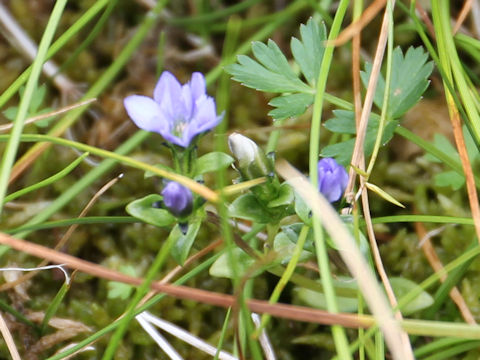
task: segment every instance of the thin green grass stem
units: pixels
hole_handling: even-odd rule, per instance
[[[33,225],[23,225],[17,228],[3,230],[1,231],[7,234],[11,234],[18,238],[17,234],[26,231],[33,231],[64,227],[75,225],[108,224],[130,224],[140,222],[140,220],[136,218],[128,216],[95,216],[91,217],[85,217],[79,218],[65,219],[41,223]]]
[[[75,168],[90,154],[85,153],[76,159],[70,164],[66,167],[57,173],[39,182],[10,194],[5,197],[3,202],[4,204],[8,202],[16,199],[21,196],[49,185],[61,179],[71,172]]]
[[[103,175],[112,169],[118,163],[116,159],[109,159],[105,160],[86,174],[69,188],[64,191],[61,195],[54,200],[52,204],[30,219],[24,226],[27,227],[36,225],[45,221],[55,214],[74,199],[81,192]],[[151,134],[143,131],[138,131],[125,142],[116,149],[115,153],[119,155],[125,155],[127,154],[139,146]],[[26,230],[16,234],[16,237],[23,238],[31,233],[33,230]]]
[[[169,24],[188,27],[193,26],[195,27],[204,24],[210,25],[213,22],[242,11],[252,6],[261,1],[262,0],[246,0],[236,4],[216,11],[206,12],[200,15],[194,16],[184,17],[180,17],[172,18],[167,20]]]
[[[119,325],[119,321],[115,321],[68,349],[61,353],[48,358],[47,360],[60,360],[87,346],[101,337],[116,329]],[[221,254],[219,253],[197,265],[190,271],[174,282],[175,285],[181,285],[207,269],[216,261]],[[157,294],[143,305],[135,309],[134,314],[135,316],[149,309],[167,296],[166,294]]]
[[[273,304],[277,303],[280,296],[283,290],[287,284],[290,280],[295,270],[298,263],[305,244],[310,227],[305,224],[302,228],[298,237],[297,243],[293,252],[290,260],[285,270],[276,285],[269,299],[269,303]],[[254,336],[258,337],[267,325],[272,315],[266,314],[262,314],[260,326],[257,328]]]
[[[49,59],[55,55],[66,44],[85,26],[108,4],[110,0],[98,0],[73,24],[63,33],[59,37],[51,46],[48,51],[45,60]],[[0,96],[0,109],[4,106],[10,98],[14,96],[23,84],[26,82],[30,75],[34,65],[30,65]]]
[[[314,188],[318,188],[318,172],[317,165],[319,154],[319,149],[321,118],[326,85],[327,80],[333,56],[334,46],[326,46],[324,52],[318,79],[316,85],[316,92],[313,107],[310,135],[309,156],[309,170],[310,180]],[[338,313],[338,308],[329,265],[329,261],[327,252],[323,230],[318,215],[313,218],[313,227],[317,260],[320,271],[321,281],[324,289],[326,302],[328,311],[334,313]],[[352,359],[351,355],[348,349],[348,341],[344,328],[335,324],[332,328],[332,333],[337,351],[340,359]],[[328,39],[330,42],[338,36],[349,2],[346,0],[340,0],[332,25]]]
[[[81,99],[84,100],[97,97],[101,92],[105,90],[123,68],[154,25],[157,19],[159,14],[167,4],[169,0],[160,0],[154,9],[146,15],[143,21],[134,35],[117,56],[115,60],[105,71],[100,77],[89,89]],[[58,136],[64,133],[69,126],[72,126],[88,107],[80,107],[73,110],[60,120],[49,130],[48,135]],[[25,161],[30,156],[37,153],[41,148],[42,145],[36,144],[23,155],[19,162]]]
[[[47,135],[31,134],[20,135],[21,141],[43,142],[47,142],[65,146],[88,152],[104,158],[117,160],[122,163],[144,171],[149,171],[158,176],[163,177],[182,184],[190,188],[195,192],[195,188],[204,189],[208,192],[212,191],[189,178],[136,160],[129,157],[81,143],[57,137]],[[8,135],[0,135],[0,141],[8,140]],[[211,198],[210,200],[217,201],[216,196],[215,199]],[[202,196],[206,196],[205,192]]]
[[[38,82],[46,56],[49,47],[64,10],[67,0],[58,0],[55,4],[40,42],[36,56],[32,65],[32,71],[29,77],[22,97],[20,100],[19,108],[13,123],[13,127],[9,135],[9,138],[0,165],[0,216],[2,212],[4,200],[7,192],[8,183],[11,171],[17,152],[20,142],[20,138],[28,112],[32,98]]]
[[[88,35],[75,50],[73,54],[63,63],[58,72],[62,72],[70,66],[78,57],[93,41],[98,35],[103,27],[110,16],[115,7],[118,3],[118,0],[110,0],[107,7],[93,27]]]
[[[102,360],[109,360],[113,358],[117,348],[120,344],[129,324],[135,315],[135,309],[143,297],[146,295],[155,276],[157,276],[161,268],[169,256],[172,247],[177,238],[173,234],[173,230],[170,235],[162,246],[161,248],[149,269],[142,284],[137,288],[134,296],[126,310],[123,317],[119,320],[119,324],[111,338],[107,347],[102,357]]]
[[[218,360],[219,358],[220,352],[223,348],[223,344],[225,341],[227,331],[232,309],[228,308],[223,325],[221,331],[219,339],[216,348],[217,346],[217,351],[215,355],[213,360]]]

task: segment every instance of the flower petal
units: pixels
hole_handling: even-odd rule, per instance
[[[199,99],[201,96],[206,94],[206,84],[205,79],[202,73],[198,72],[194,72],[188,85],[190,87],[192,96],[195,100]]]
[[[124,99],[124,105],[129,116],[139,128],[149,131],[159,132],[159,127],[161,127],[161,123],[159,120],[160,110],[158,105],[153,99],[143,96],[136,95],[132,95]]]
[[[216,109],[214,99],[211,97],[204,96],[196,103],[197,107],[192,119],[187,128],[184,132],[183,135],[184,140],[190,143],[193,138],[197,135],[206,131],[210,130],[218,125],[222,121],[222,116],[216,116]]]
[[[164,71],[160,77],[155,87],[153,97],[156,102],[161,106],[165,114],[173,118],[174,118],[178,109],[179,104],[181,104],[181,99],[182,87],[174,75],[167,71]]]

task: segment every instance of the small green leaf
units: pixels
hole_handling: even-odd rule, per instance
[[[310,85],[314,86],[318,78],[325,48],[324,43],[327,38],[327,32],[324,22],[321,26],[312,19],[309,19],[306,25],[301,25],[300,27],[301,41],[294,37],[291,40],[291,47],[292,53],[303,74]]]
[[[14,120],[16,116],[18,111],[18,107],[16,106],[12,106],[3,111],[3,115],[9,120],[12,121]]]
[[[273,119],[280,120],[292,117],[296,117],[301,115],[305,113],[306,109],[313,103],[314,98],[313,94],[298,93],[296,94],[292,94],[280,96],[272,99],[268,104],[277,108],[272,110],[267,114],[273,118]]]
[[[455,191],[460,189],[465,183],[465,177],[461,175],[455,171],[446,171],[435,175],[434,178],[435,185],[442,187],[446,187],[449,186]]]
[[[426,308],[433,304],[433,300],[432,296],[425,291],[422,290],[420,294],[417,297],[401,308],[402,314],[409,315],[413,313]],[[410,292],[419,288],[419,285],[412,281],[404,278],[397,277],[393,277],[389,279],[392,287],[397,298],[400,298]]]
[[[321,292],[312,290],[304,288],[298,287],[295,288],[295,292],[299,299],[308,305],[315,308],[323,309],[327,310],[325,295]],[[357,297],[344,296],[340,296],[336,295],[336,302],[338,306],[338,310],[342,312],[356,312],[358,309],[358,301]],[[353,293],[358,289],[357,282],[350,279],[339,277],[335,284],[336,285],[340,284],[342,289],[351,289]]]
[[[257,199],[255,195],[248,193],[236,198],[233,202],[229,207],[229,213],[231,217],[234,217],[249,220],[260,223],[268,223],[271,221],[271,217],[269,216],[268,212]]]
[[[183,265],[189,254],[192,246],[200,228],[202,222],[201,218],[198,218],[188,223],[188,229],[186,234],[182,233],[178,224],[174,228],[171,233],[171,236],[175,236],[176,240],[172,248],[171,253],[173,257],[179,265]]]
[[[125,283],[112,281],[107,283],[108,290],[107,297],[110,299],[117,299],[126,300],[130,295],[133,289],[131,285]],[[124,274],[131,276],[137,276],[136,268],[131,265],[124,265],[120,267],[119,271]]]
[[[398,119],[417,103],[427,88],[429,84],[428,78],[433,70],[433,63],[428,61],[428,55],[421,46],[416,48],[410,47],[404,57],[401,49],[398,46],[393,52],[391,81],[387,115],[390,119]],[[374,101],[378,108],[382,109],[385,86],[385,79],[380,75],[377,82],[377,86]],[[367,86],[370,76],[372,68],[372,64],[365,63],[365,71],[360,74],[365,87]]]
[[[276,199],[272,200],[268,203],[268,207],[271,208],[288,205],[292,204],[294,200],[294,193],[292,187],[287,183],[285,182],[280,185],[278,195]]]
[[[235,161],[232,157],[222,152],[211,152],[202,156],[196,160],[195,165],[195,171],[196,175],[200,175],[205,173],[217,171],[221,169],[225,168],[231,165]]]
[[[326,121],[325,126],[329,131],[345,134],[356,134],[354,113],[352,111],[344,110],[335,110],[333,113],[335,117]],[[355,139],[350,139],[345,141],[327,146],[322,149],[321,154],[324,157],[334,157],[337,161],[339,163],[345,166],[349,164],[350,162],[353,151]],[[364,147],[366,156],[370,156],[372,154],[379,126],[380,117],[376,114],[372,113],[367,126],[367,130]],[[382,138],[382,144],[385,145],[392,138],[399,121],[395,120],[387,121]]]
[[[248,268],[255,263],[255,259],[252,258],[239,248],[234,248],[231,250],[232,254],[224,253],[212,264],[209,270],[209,275],[216,277],[230,278],[234,278],[234,271],[233,273],[231,258],[234,257],[236,264],[236,270],[239,272],[235,275],[240,276],[240,277],[247,272]]]
[[[158,202],[162,201],[163,197],[154,193],[143,198],[135,200],[128,204],[126,208],[127,213],[134,217],[139,219],[147,223],[155,226],[162,227],[167,226],[173,224],[176,220],[174,216],[170,214],[167,210],[154,207],[153,205]]]
[[[311,226],[312,222],[312,211],[305,201],[304,201],[302,197],[295,192],[295,211],[296,213],[303,222],[307,225]]]
[[[280,232],[275,236],[273,249],[279,254],[281,261],[283,265],[287,264],[291,259],[291,255],[294,251],[296,247],[296,243],[292,242],[288,236],[284,232]],[[299,258],[299,262],[304,262],[312,258],[314,254],[309,251],[302,250]]]
[[[254,41],[252,44],[252,51],[255,57],[264,67],[273,72],[278,74],[282,74],[285,78],[289,79],[293,83],[297,83],[302,84],[304,83],[299,82],[298,76],[294,73],[288,62],[286,58],[280,49],[277,45],[273,40],[269,39],[266,46],[263,42]]]
[[[255,56],[259,61],[258,62],[245,55],[238,55],[237,58],[238,63],[227,66],[225,70],[232,75],[232,78],[248,87],[256,89],[261,91],[283,93],[287,92],[305,92],[309,93],[312,89],[298,78],[293,72],[285,57],[275,43],[271,39],[267,45],[256,41],[252,45],[252,49]]]

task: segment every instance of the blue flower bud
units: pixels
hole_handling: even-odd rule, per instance
[[[346,188],[348,181],[348,175],[344,167],[337,163],[335,159],[331,158],[325,158],[320,160],[318,164],[318,181],[319,191],[326,197],[329,202],[334,202],[340,199],[342,195]]]
[[[193,197],[192,193],[189,189],[182,185],[176,182],[170,181],[164,188],[161,193],[163,197],[163,202],[165,206],[172,214],[176,216],[181,217],[188,215],[192,211]]]

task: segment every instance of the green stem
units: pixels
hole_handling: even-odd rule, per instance
[[[332,46],[326,46],[317,83],[312,117],[310,137],[309,164],[309,170],[310,180],[315,188],[318,188],[318,174],[317,165],[319,153],[319,147],[321,120],[326,84],[332,60],[334,47]],[[336,297],[332,281],[332,277],[329,266],[329,261],[322,227],[319,219],[317,216],[313,218],[313,226],[317,259],[320,270],[322,284],[324,289],[328,312],[338,313],[338,307],[336,301]],[[342,327],[336,325],[332,327],[332,333],[337,351],[340,359],[352,359],[351,355],[348,349],[348,342],[345,331]],[[338,36],[348,5],[349,1],[342,0],[339,4],[330,32],[328,40],[332,41]]]
[[[148,291],[154,278],[159,272],[162,266],[169,255],[174,242],[178,238],[171,235],[176,228],[175,227],[166,241],[161,248],[149,269],[142,284],[137,289],[133,298],[129,304],[123,318],[119,320],[118,326],[115,332],[112,336],[108,345],[103,355],[102,360],[109,360],[113,358],[114,354],[124,335],[130,322],[135,315],[135,308]]]
[[[293,274],[297,265],[305,243],[307,238],[308,233],[310,229],[306,224],[302,228],[298,237],[297,243],[293,252],[290,260],[286,268],[274,289],[269,299],[269,304],[275,304],[278,300],[284,288],[289,281]],[[260,325],[256,331],[256,337],[260,334],[268,323],[271,317],[272,316],[266,313],[262,316]]]
[[[20,142],[20,138],[34,92],[46,58],[47,52],[54,35],[67,1],[68,0],[58,0],[55,4],[41,40],[38,49],[35,59],[32,65],[32,71],[29,77],[22,97],[19,106],[8,141],[0,166],[0,216],[3,209],[3,205],[7,190],[10,175]]]

